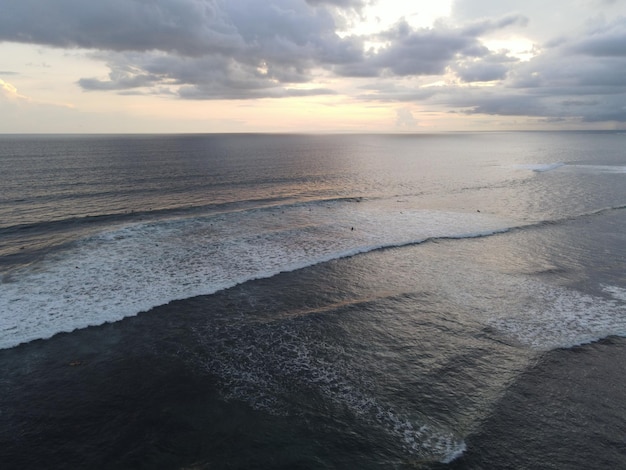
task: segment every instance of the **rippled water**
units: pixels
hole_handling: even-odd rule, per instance
[[[479,451],[506,428],[532,435],[519,406],[558,407],[570,384],[545,401],[540,387],[527,389],[534,380],[550,385],[551,368],[577,367],[576,350],[592,355],[596,372],[624,350],[619,340],[606,350],[593,342],[626,334],[626,214],[626,136],[618,133],[495,133],[405,136],[198,135],[194,136],[2,136],[0,143],[2,189],[0,211],[0,379],[0,443],[10,468],[78,466],[96,468],[383,468],[425,466],[467,468],[534,468],[549,455],[529,441],[513,463],[503,453]],[[597,453],[608,456],[607,465],[625,464],[624,452],[604,452],[603,443],[578,432],[573,440],[582,453],[549,451],[552,468],[564,468],[558,458],[588,467]],[[609,420],[617,430],[624,422],[622,393],[606,394],[615,413]],[[551,426],[573,432],[579,424],[554,415]],[[579,380],[582,393],[603,395],[596,382]],[[597,412],[598,420],[587,420],[590,434],[605,426],[608,418]],[[528,403],[520,405],[516,390],[526,390]],[[592,401],[584,405],[584,414],[594,415]]]

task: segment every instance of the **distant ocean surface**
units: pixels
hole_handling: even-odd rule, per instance
[[[58,468],[175,469],[388,469],[529,469],[626,468],[626,134],[617,132],[506,132],[423,135],[0,135],[0,460],[2,469]]]

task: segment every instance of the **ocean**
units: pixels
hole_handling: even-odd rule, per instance
[[[538,469],[626,468],[626,134],[618,132],[495,132],[418,135],[0,135],[0,460],[2,469]]]

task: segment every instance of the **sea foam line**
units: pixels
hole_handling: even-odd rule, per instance
[[[559,348],[568,348],[593,342],[612,335],[626,336],[626,290],[616,286],[604,286],[603,290],[613,298],[605,299],[562,287],[555,287],[530,280],[519,282],[524,292],[519,295],[532,293],[533,299],[529,299],[524,310],[517,311],[510,315],[499,312],[494,314],[488,323],[497,330],[526,346],[539,351],[547,351]]]
[[[565,166],[565,163],[559,162],[555,163],[547,163],[527,164],[523,164],[515,165],[515,168],[519,169],[530,170],[536,172],[546,172],[558,169],[559,168]]]
[[[552,171],[566,166],[568,170],[585,173],[603,173],[626,174],[626,166],[620,165],[608,165],[574,164],[568,164],[561,162],[555,163],[547,163],[521,164],[515,165],[514,168],[533,171],[539,173]]]
[[[12,273],[0,286],[0,348],[9,348],[28,341],[48,338],[58,333],[120,320],[174,300],[209,294],[252,280],[382,248],[418,243],[434,238],[458,238],[486,235],[505,230],[512,224],[485,214],[395,210],[372,203],[338,202],[307,207],[270,208],[187,219],[130,225],[105,232],[82,241],[71,248],[49,256],[37,265]]]
[[[443,427],[427,423],[424,418],[409,415],[380,400],[370,389],[369,377],[346,356],[342,346],[325,340],[324,332],[316,329],[320,325],[310,317],[303,317],[294,322],[282,323],[238,324],[236,320],[217,325],[211,322],[193,328],[202,347],[192,351],[193,362],[203,370],[217,376],[226,398],[244,401],[252,407],[280,416],[298,415],[308,408],[294,399],[294,389],[298,396],[320,395],[331,404],[351,413],[356,421],[362,421],[392,437],[407,454],[431,461],[451,462],[465,451],[465,442]]]

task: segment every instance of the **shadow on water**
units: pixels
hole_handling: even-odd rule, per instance
[[[0,407],[0,456],[5,469],[55,468],[325,468],[324,456],[332,450],[323,447],[301,419],[294,421],[253,409],[241,401],[223,399],[211,374],[201,374],[175,353],[173,342],[181,339],[181,332],[152,331],[152,336],[141,332],[148,321],[146,317],[55,336],[49,341],[40,341],[0,352],[2,372]],[[347,436],[343,444],[359,446],[358,440]],[[167,314],[163,308],[154,315]],[[328,430],[332,431],[334,423],[328,422]]]
[[[624,468],[626,461],[626,386],[626,338],[611,337],[598,342],[570,349],[555,350],[545,354],[515,381],[478,430],[466,439],[467,449],[463,456],[449,465],[437,465],[432,468],[453,470],[493,468],[552,469]]]
[[[487,332],[466,334],[477,326],[457,312],[459,306],[416,288],[414,279],[400,274],[381,280],[369,263],[386,255],[376,254],[326,264],[249,283],[212,295],[174,302],[122,321],[59,335],[0,351],[0,457],[5,468],[412,468],[444,458],[462,444],[456,430],[466,433],[520,365],[512,346],[495,345]],[[500,364],[499,378],[495,378],[490,362]]]

